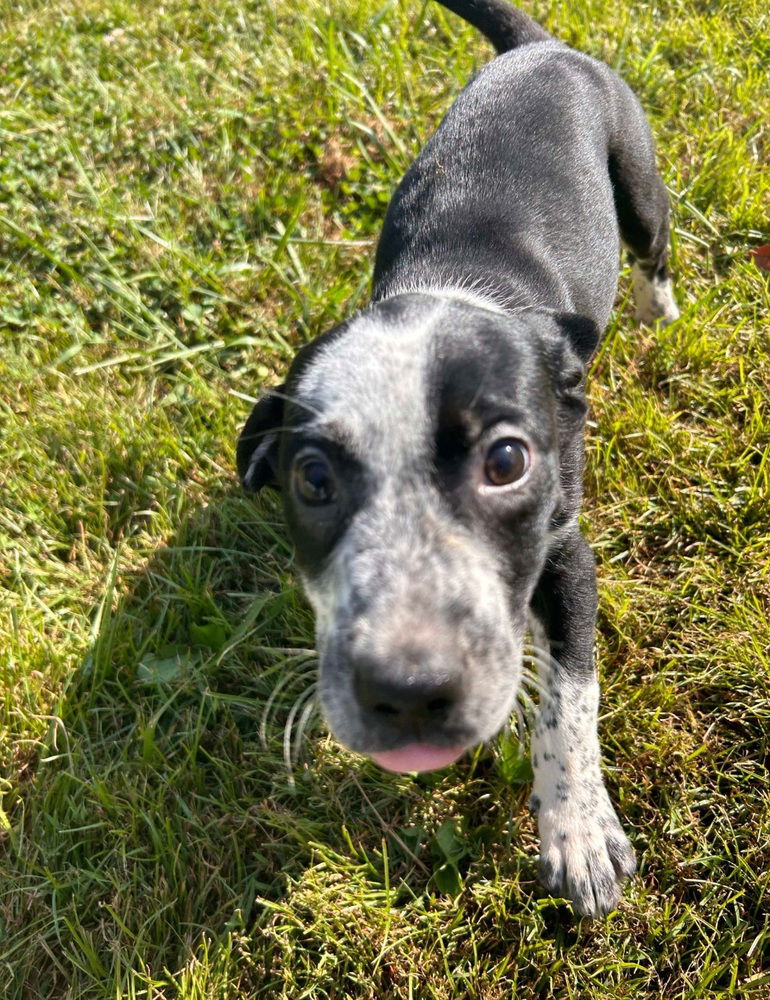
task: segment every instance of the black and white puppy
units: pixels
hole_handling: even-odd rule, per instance
[[[306,590],[317,615],[320,703],[337,740],[393,771],[442,768],[507,725],[520,685],[525,636],[534,621],[541,632],[541,703],[532,741],[533,805],[541,838],[541,878],[548,890],[571,898],[578,914],[600,915],[613,909],[636,861],[603,785],[597,730],[598,688],[593,652],[597,597],[594,558],[577,525],[583,478],[584,371],[610,316],[616,291],[621,239],[632,255],[638,319],[669,322],[678,316],[667,273],[668,199],[656,169],[650,128],[633,93],[609,68],[553,39],[531,19],[501,0],[440,0],[482,31],[501,53],[465,88],[400,184],[389,206],[376,256],[372,304],[300,351],[281,390],[269,392],[254,408],[238,441],[238,466],[245,488],[279,487]]]

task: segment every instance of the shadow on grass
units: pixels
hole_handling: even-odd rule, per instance
[[[49,746],[25,797],[25,812],[11,835],[14,894],[5,907],[5,963],[14,970],[10,998],[117,995],[141,987],[158,997],[216,982],[261,996],[311,983],[324,963],[329,984],[377,968],[347,995],[370,996],[369,989],[407,989],[425,948],[440,975],[443,961],[435,939],[484,934],[486,962],[516,953],[534,924],[548,928],[519,895],[535,895],[532,825],[524,810],[525,786],[516,780],[501,796],[501,750],[485,751],[449,772],[414,779],[389,775],[334,746],[310,705],[315,663],[312,647],[312,617],[298,590],[278,504],[270,498],[257,504],[230,491],[184,517],[173,536],[137,567],[115,566],[94,622],[92,645],[73,675],[50,727]],[[567,947],[573,938],[560,915],[548,936]],[[389,949],[404,958],[404,975],[379,958],[391,934]],[[477,881],[489,886],[486,895],[466,892]],[[468,924],[462,930],[451,914],[463,914]]]

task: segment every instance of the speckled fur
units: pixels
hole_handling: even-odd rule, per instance
[[[541,704],[532,739],[533,790],[530,805],[537,818],[541,842],[540,875],[543,885],[555,895],[570,898],[578,914],[596,916],[610,912],[619,901],[623,881],[635,872],[635,855],[612,806],[602,778],[597,728],[599,685],[593,678],[582,683],[560,675],[555,665],[542,677],[543,689]]]
[[[446,744],[493,737],[510,716],[518,687],[527,617],[526,602],[513,609],[503,578],[505,559],[452,516],[431,480],[431,469],[422,456],[429,430],[428,358],[435,353],[440,328],[453,322],[452,299],[423,296],[406,314],[408,323],[374,324],[366,315],[354,321],[349,332],[329,346],[296,386],[302,399],[323,400],[321,416],[305,425],[344,426],[346,442],[376,475],[371,498],[355,515],[320,574],[304,574],[305,589],[316,612],[316,640],[322,664],[319,683],[320,702],[333,733],[348,747],[367,753],[389,744],[393,738],[386,726],[365,720],[354,693],[350,662],[366,657],[395,659],[406,636],[432,647],[446,640],[465,667],[464,697],[438,739]],[[375,389],[366,359],[379,356]]]

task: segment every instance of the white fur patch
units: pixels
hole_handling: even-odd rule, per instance
[[[605,788],[601,771],[597,726],[599,688],[596,680],[582,684],[549,671],[549,676],[544,677],[540,709],[532,741],[532,761],[535,774],[531,807],[537,816],[541,842],[540,868],[541,880],[549,892],[570,898],[577,913],[589,916],[599,916],[610,912],[619,901],[623,881],[635,871],[634,853],[620,825]]]
[[[632,265],[632,277],[634,293],[636,303],[635,318],[638,322],[651,325],[658,321],[667,326],[679,317],[680,313],[674,298],[672,286],[668,278],[662,280],[648,276],[637,261]]]
[[[464,284],[450,285],[422,283],[418,281],[411,283],[405,283],[396,285],[393,290],[388,290],[387,298],[402,294],[422,294],[436,297],[440,299],[454,299],[482,309],[504,315],[511,311],[510,307],[498,300],[498,294],[491,283],[485,283],[480,280],[468,279]]]

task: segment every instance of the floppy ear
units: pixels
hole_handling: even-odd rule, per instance
[[[238,473],[244,488],[249,491],[255,492],[266,486],[278,489],[277,470],[279,430],[283,422],[284,401],[282,385],[274,392],[268,391],[255,405],[239,437],[237,445],[237,463]]]
[[[553,312],[553,318],[569,342],[573,350],[583,365],[587,365],[597,347],[600,337],[600,332],[595,323],[588,318],[578,314]]]
[[[587,364],[599,341],[599,332],[594,321],[576,314],[549,311],[549,315],[555,327],[548,342],[548,361],[557,397],[560,403],[562,417],[570,422],[583,419],[587,411],[585,396],[585,377]]]

